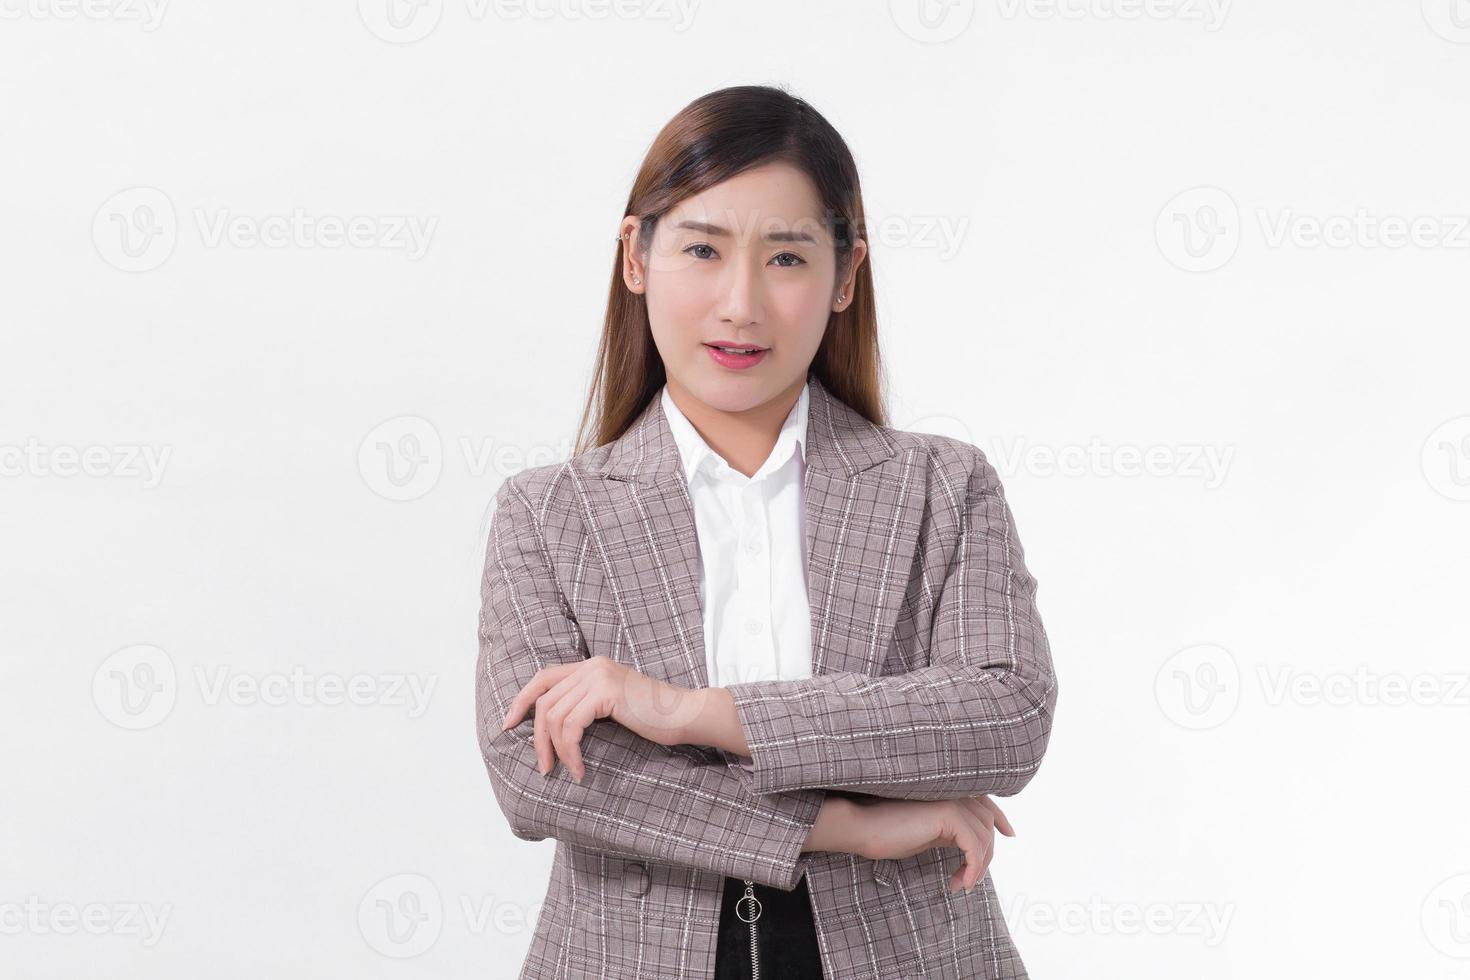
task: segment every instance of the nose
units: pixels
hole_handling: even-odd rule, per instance
[[[753,268],[750,262],[729,263],[727,275],[721,286],[721,298],[718,312],[721,320],[737,327],[764,320],[763,286],[760,268]]]

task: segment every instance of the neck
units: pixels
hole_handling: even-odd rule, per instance
[[[752,477],[771,454],[786,418],[799,399],[807,379],[804,374],[790,387],[762,404],[740,412],[724,411],[704,403],[671,377],[667,381],[670,397],[708,445],[734,469],[747,477]]]

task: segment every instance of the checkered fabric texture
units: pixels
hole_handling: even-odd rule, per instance
[[[604,655],[675,685],[707,687],[695,518],[675,443],[657,397],[620,438],[561,463],[524,470],[503,482],[496,499],[484,567],[477,670],[477,722],[481,749],[496,799],[516,838],[557,841],[549,884],[520,977],[679,980],[712,976],[724,875],[790,890],[807,876],[825,975],[830,978],[1023,978],[1028,975],[1006,927],[989,871],[969,894],[950,895],[945,884],[962,859],[957,848],[933,848],[899,861],[800,850],[829,792],[923,801],[1018,793],[1034,776],[1047,747],[1057,695],[1054,667],[1017,531],[997,473],[979,448],[954,438],[875,425],[840,401],[811,373],[805,502],[813,677],[729,685],[751,751],[748,758],[704,746],[656,744],[609,719],[593,721],[580,743],[587,775],[579,785],[559,762],[549,779],[537,772],[532,715],[504,733],[500,723],[515,695],[541,667]]]

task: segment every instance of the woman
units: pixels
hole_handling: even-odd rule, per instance
[[[1048,741],[1058,688],[1030,574],[998,476],[978,448],[948,437],[892,429],[884,424],[873,291],[858,176],[845,142],[812,107],[779,89],[748,85],[709,93],[681,111],[655,139],[630,195],[580,448],[567,462],[517,472],[498,491],[482,586],[477,696],[480,743],[495,795],[517,838],[558,840],[551,878],[521,977],[762,977],[1026,977],[987,873],[995,827],[1013,832],[990,797],[1016,794],[1036,772]],[[596,405],[596,440],[584,439]]]

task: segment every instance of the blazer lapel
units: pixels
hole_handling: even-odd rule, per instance
[[[830,393],[810,372],[804,491],[808,597],[811,609],[813,674],[849,671],[875,676],[881,669],[906,588],[923,507],[922,474],[916,482],[908,457],[902,467],[878,467],[899,454],[899,446],[890,436]],[[601,472],[608,490],[589,517],[628,649],[622,658],[644,673],[690,689],[708,687],[700,580],[702,572],[693,507],[678,451],[658,397],[654,397],[624,434],[614,441]]]

